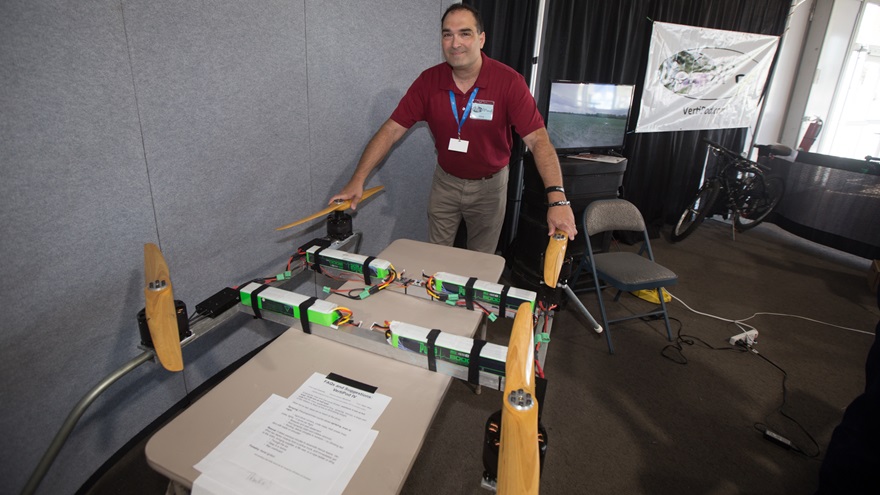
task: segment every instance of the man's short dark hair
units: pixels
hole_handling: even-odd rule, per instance
[[[478,10],[471,6],[460,3],[456,3],[449,6],[443,15],[441,19],[441,27],[445,19],[449,13],[459,11],[467,11],[471,13],[474,17],[476,21],[477,33],[478,34],[482,33],[484,28],[482,19],[480,14]]]

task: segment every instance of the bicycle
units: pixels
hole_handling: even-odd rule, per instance
[[[671,233],[671,242],[678,242],[692,233],[708,216],[719,215],[726,219],[732,214],[734,229],[740,233],[753,228],[764,221],[781,200],[785,190],[785,184],[781,178],[764,176],[770,169],[708,139],[702,139],[707,145],[707,153],[713,153],[719,160],[714,174],[706,180],[680,217]],[[791,149],[782,145],[758,145],[759,154],[773,156],[787,156],[791,154]]]

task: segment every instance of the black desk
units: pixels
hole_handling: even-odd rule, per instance
[[[772,175],[778,175],[784,179],[786,187],[785,195],[769,220],[795,235],[846,252],[869,259],[880,259],[880,166],[863,161],[804,152],[798,152],[795,161],[791,162],[778,158],[763,162],[773,169]]]

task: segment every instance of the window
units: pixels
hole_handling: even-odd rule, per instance
[[[862,159],[867,155],[880,156],[880,0],[861,2],[854,0],[843,0],[835,3],[826,35],[798,140],[800,148],[824,154],[857,159]]]

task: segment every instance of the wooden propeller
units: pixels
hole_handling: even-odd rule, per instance
[[[538,404],[535,393],[533,318],[530,303],[526,302],[519,307],[514,321],[507,353],[505,369],[505,385],[502,412],[497,491],[499,495],[515,495],[537,494],[539,490],[540,464],[538,436]]]
[[[550,237],[544,260],[544,281],[547,286],[551,288],[556,288],[558,282],[560,271],[564,262],[566,249],[568,242],[568,236],[566,232],[557,229],[554,234]]]
[[[323,216],[335,211],[342,211],[348,209],[351,204],[351,200],[337,200],[335,203],[313,214],[289,224],[277,228],[274,230],[279,231],[294,227]],[[384,186],[376,186],[365,191],[361,198],[361,201],[365,200],[374,194],[384,189]]]
[[[158,246],[148,242],[144,245],[145,297],[145,311],[148,328],[156,354],[161,364],[169,371],[181,371],[183,367],[183,362],[173,293],[168,266]]]

